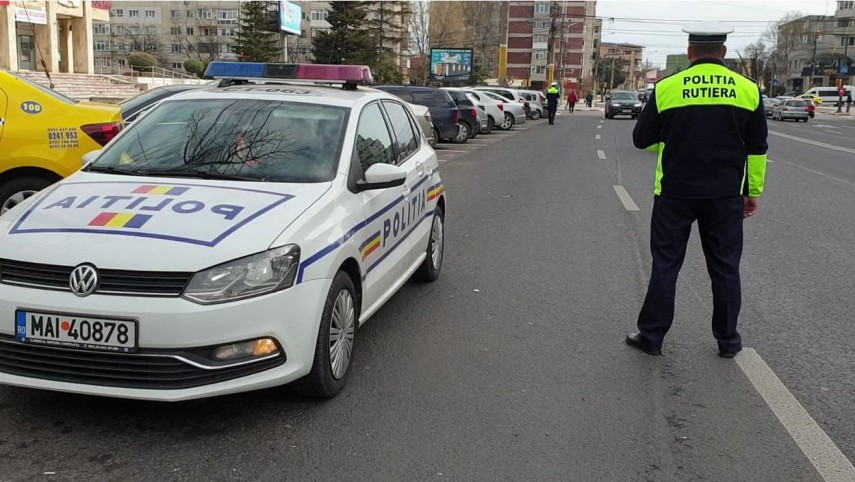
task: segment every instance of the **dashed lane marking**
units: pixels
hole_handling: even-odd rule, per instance
[[[595,137],[596,140],[601,140],[601,135],[597,134]]]
[[[619,185],[613,185],[613,188],[627,211],[639,211],[639,207],[637,205],[623,186]]]
[[[605,152],[602,150],[598,150],[597,153],[598,157],[603,160],[607,159]]]
[[[736,358],[736,362],[796,443],[826,482],[850,482],[855,480],[855,468],[843,453],[797,400],[755,350],[746,347]]]
[[[597,127],[598,129],[602,128],[602,125],[598,125]]]

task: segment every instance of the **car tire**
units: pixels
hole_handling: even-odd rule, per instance
[[[457,137],[452,139],[452,142],[456,144],[462,144],[467,142],[471,137],[471,128],[468,123],[464,121],[461,121],[457,124],[461,127]]]
[[[808,120],[810,119],[806,118],[804,119],[803,119],[805,123],[808,123]]]
[[[432,282],[439,278],[445,249],[444,242],[444,217],[442,211],[438,205],[434,213],[430,234],[427,247],[426,256],[423,262],[414,274],[413,278],[418,281],[425,282]]]
[[[484,130],[483,128],[481,133],[486,135],[491,133],[495,126],[495,122],[491,116],[488,116],[485,129]]]
[[[504,121],[500,127],[503,130],[508,130],[512,128],[514,124],[514,119],[511,113],[505,113],[504,116]]]
[[[328,399],[334,397],[343,389],[350,374],[353,361],[359,309],[354,285],[349,275],[343,271],[339,271],[334,278],[325,302],[317,338],[312,366],[310,373],[292,384],[295,391],[306,397]]]
[[[29,176],[14,178],[7,182],[0,184],[0,214],[4,214],[31,196],[53,184],[55,181],[42,177]]]
[[[535,109],[536,110],[532,111],[532,120],[539,120],[542,116],[541,112],[539,110]]]

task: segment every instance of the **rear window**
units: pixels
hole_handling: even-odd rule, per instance
[[[239,176],[248,180],[279,182],[323,182],[334,178],[341,152],[341,146],[349,109],[315,104],[261,100],[223,99],[207,100],[169,100],[155,107],[149,114],[133,124],[101,154],[93,166],[145,174],[151,171],[167,171],[176,177],[197,177],[201,175]]]
[[[807,103],[804,101],[787,101],[786,105],[792,107],[807,107]]]
[[[413,90],[411,93],[414,103],[424,105],[443,106],[448,105],[453,103],[448,93],[440,90]]]

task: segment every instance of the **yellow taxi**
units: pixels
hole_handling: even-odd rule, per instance
[[[799,98],[809,100],[813,102],[816,106],[822,105],[822,99],[820,96],[813,94],[804,94],[797,97]]]
[[[61,179],[77,171],[83,164],[82,158],[86,153],[100,149],[119,133],[123,126],[120,108],[116,105],[78,102],[48,88],[25,79],[5,70],[0,70],[0,214],[4,213],[28,197]]]

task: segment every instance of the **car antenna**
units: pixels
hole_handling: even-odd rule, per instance
[[[52,80],[45,61],[45,56],[39,46],[38,37],[34,35],[33,38],[37,49],[41,55],[41,64],[44,70],[48,80],[50,89],[54,90],[55,86]],[[28,9],[24,8],[25,13],[27,20],[30,24],[31,28],[35,29],[35,25],[32,21],[30,17]]]

